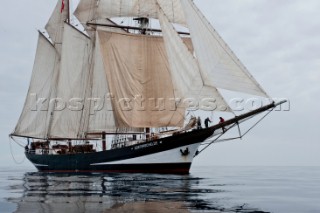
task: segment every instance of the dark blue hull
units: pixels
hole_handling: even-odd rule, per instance
[[[127,147],[99,152],[89,153],[68,154],[54,155],[41,155],[26,153],[27,158],[34,164],[39,171],[50,172],[123,172],[146,173],[160,173],[185,174],[189,173],[193,158],[196,151],[201,142],[205,140],[213,134],[214,130],[209,128],[176,135]],[[191,151],[188,155],[184,155],[180,152],[187,148]]]

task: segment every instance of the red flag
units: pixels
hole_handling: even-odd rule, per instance
[[[61,14],[63,12],[65,5],[64,0],[62,0],[61,10]]]

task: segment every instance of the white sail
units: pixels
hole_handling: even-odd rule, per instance
[[[103,61],[101,53],[100,44],[99,46],[100,41],[98,33],[96,33],[96,41],[94,62],[94,66],[92,75],[92,79],[94,83],[92,85],[92,98],[90,102],[90,108],[89,123],[88,132],[116,132],[116,127],[115,120],[112,107],[110,93],[108,85],[106,73],[104,68]]]
[[[96,20],[98,15],[97,12],[99,1],[95,0],[80,0],[80,1],[74,14],[81,23],[85,26],[85,24],[89,21]]]
[[[106,18],[119,17],[135,17],[158,18],[158,4],[161,5],[165,13],[171,22],[182,24],[185,24],[184,14],[181,8],[179,0],[115,0],[81,0],[75,12],[76,17],[83,23],[85,23],[94,19],[101,20]]]
[[[49,41],[40,33],[39,34],[38,45],[31,80],[28,92],[22,113],[15,129],[14,134],[21,136],[39,138],[46,138],[47,130],[48,127],[47,122],[49,118],[49,113],[48,113],[50,94],[51,96],[52,79],[54,75],[56,59],[58,55],[55,49]]]
[[[112,102],[115,115],[117,127],[128,127],[139,128],[150,127],[179,126],[183,126],[185,109],[181,108],[175,109],[175,102],[174,89],[170,74],[168,62],[163,40],[161,37],[116,33],[99,31],[99,35],[104,65],[107,75],[110,92],[115,96]]]
[[[181,0],[182,7],[185,13],[188,27],[190,31],[197,59],[199,61],[202,75],[206,85],[241,92],[267,97],[268,96],[235,55],[197,8],[195,4],[190,0]]]
[[[108,29],[104,27],[90,27],[86,28],[89,37],[72,26],[66,23],[69,8],[68,1],[59,0],[55,9],[46,27],[52,43],[47,38],[40,34],[34,67],[27,98],[18,123],[14,131],[14,135],[37,138],[86,138],[86,133],[115,132],[120,130],[141,132],[142,128],[171,126],[178,127],[183,125],[187,107],[209,110],[230,111],[230,109],[216,88],[220,88],[263,96],[267,95],[197,8],[191,0],[81,0],[76,13],[81,22],[85,23],[92,20],[117,25],[107,18],[116,17],[143,17],[159,19],[162,30],[162,36],[130,34],[121,29]],[[191,38],[181,37],[173,26],[173,23],[185,24],[190,30]],[[192,101],[191,106],[189,100],[183,103],[179,102],[188,98]]]
[[[67,0],[58,0],[57,4],[48,22],[45,27],[51,39],[55,45],[60,45],[61,48],[61,46],[63,31],[64,22],[68,19],[69,1]]]
[[[60,71],[57,83],[57,91],[56,95],[57,99],[56,105],[53,111],[53,117],[51,122],[49,135],[50,137],[67,138],[78,138],[81,131],[84,102],[86,97],[86,88],[89,80],[90,58],[92,51],[92,47],[91,40],[86,36],[73,27],[65,23],[64,29],[61,62]]]
[[[204,85],[204,80],[201,76],[199,67],[197,62],[192,54],[182,39],[175,30],[161,9],[159,11],[159,18],[166,47],[168,58],[170,64],[170,68],[171,74],[177,93],[182,95],[183,98],[190,98],[196,101],[200,109],[207,110],[218,110],[225,111],[230,109],[216,88]],[[211,106],[207,105],[209,100],[212,101]]]

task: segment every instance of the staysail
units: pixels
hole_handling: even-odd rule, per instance
[[[199,109],[206,110],[223,110],[228,111],[228,106],[218,91],[215,87],[211,87],[204,84],[204,80],[201,76],[199,65],[194,57],[183,40],[178,34],[175,30],[172,25],[167,18],[161,8],[159,8],[159,18],[162,29],[163,36],[166,46],[166,48],[170,65],[171,74],[178,97],[189,98],[196,100]],[[206,99],[208,101],[212,101],[212,107],[206,103]]]
[[[181,0],[182,7],[185,13],[188,27],[190,31],[196,55],[201,68],[200,70],[206,85],[231,90],[266,97],[268,96],[239,60],[228,46],[209,23],[191,0]]]

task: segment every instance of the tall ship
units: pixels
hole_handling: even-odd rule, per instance
[[[70,2],[66,0],[59,0],[44,30],[39,32],[38,43],[30,85],[22,112],[14,131],[10,136],[14,141],[24,141],[25,155],[39,171],[50,172],[128,172],[173,173],[185,174],[189,172],[193,159],[208,146],[216,142],[232,128],[237,128],[243,122],[257,115],[271,110],[281,103],[270,102],[261,107],[229,119],[220,118],[220,123],[210,126],[204,126],[200,119],[190,115],[190,110],[217,111],[233,113],[218,89],[223,89],[268,98],[270,98],[215,30],[192,0],[81,0],[74,11],[70,9]]]

